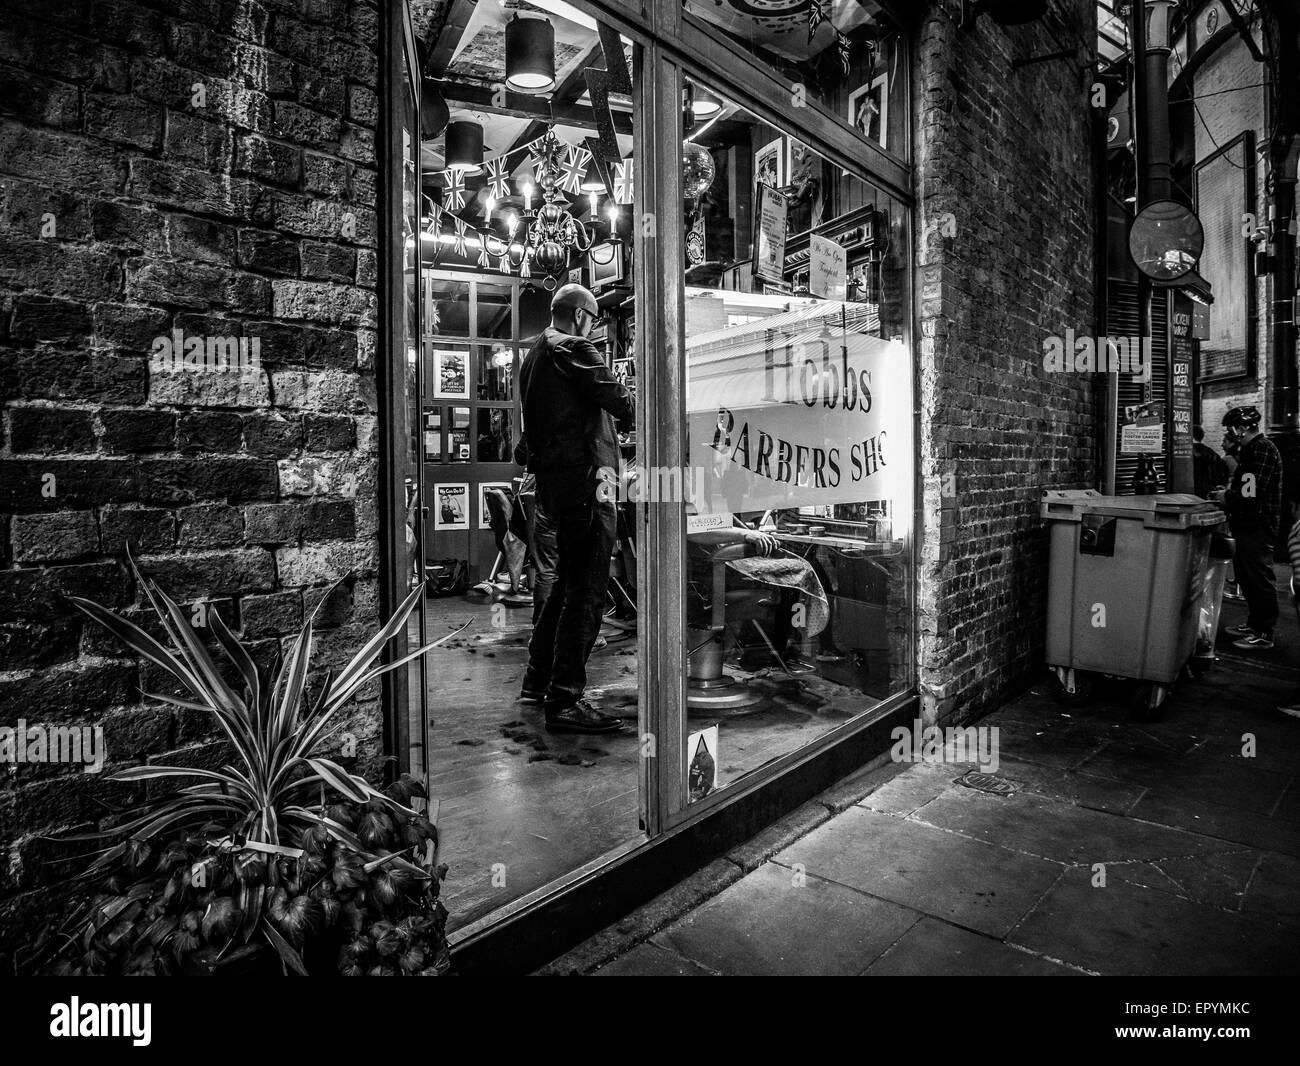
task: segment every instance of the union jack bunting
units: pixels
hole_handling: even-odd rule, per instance
[[[823,0],[810,0],[808,11],[808,39],[810,44],[820,24],[826,20]]]
[[[509,178],[506,168],[506,156],[501,156],[485,160],[488,187],[491,196],[501,199],[509,195]]]
[[[628,159],[614,165],[614,197],[616,202],[620,204],[632,204],[634,196],[633,159]]]
[[[845,75],[849,75],[851,68],[851,43],[847,35],[837,32],[837,48],[841,66]]]
[[[465,257],[467,249],[467,228],[465,223],[459,219],[454,220],[455,230],[455,236],[454,251],[457,256]]]
[[[446,201],[444,206],[453,211],[458,211],[463,209],[465,205],[465,198],[464,175],[458,171],[444,171],[443,174],[446,180],[445,197]]]
[[[582,180],[588,163],[591,158],[591,153],[584,148],[576,146],[568,146],[564,154],[560,175],[557,183],[560,188],[567,192],[574,194],[580,193]]]

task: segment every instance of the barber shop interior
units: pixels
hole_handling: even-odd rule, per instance
[[[834,4],[835,18],[780,35],[747,5],[687,1],[682,18],[695,52],[665,49],[653,34],[576,0],[412,0],[406,61],[411,85],[399,122],[402,189],[393,198],[392,234],[404,247],[403,335],[394,346],[405,393],[398,474],[404,487],[408,588],[425,581],[425,611],[410,639],[442,643],[412,668],[405,735],[411,767],[424,770],[438,808],[451,924],[465,929],[539,897],[778,774],[913,690],[915,457],[910,200],[889,180],[908,153],[906,46],[873,3]],[[592,733],[551,731],[541,702],[520,699],[544,603],[563,588],[573,542],[557,535],[530,461],[520,377],[539,337],[561,322],[551,303],[575,284],[591,296],[578,320],[602,362],[602,389],[628,397],[636,417],[616,422],[616,469],[595,471],[601,500],[613,508],[612,543],[597,542],[599,628],[586,651],[584,699],[614,724]],[[836,121],[812,122],[775,89],[794,73]],[[721,77],[737,61],[752,74]]]

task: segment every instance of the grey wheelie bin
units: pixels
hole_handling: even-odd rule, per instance
[[[1040,510],[1050,532],[1046,662],[1054,671],[1058,697],[1069,703],[1087,700],[1094,675],[1100,674],[1139,681],[1133,700],[1141,711],[1155,712],[1195,652],[1209,568],[1211,536],[1226,521],[1221,509],[1197,496],[1182,494],[1110,497],[1093,490],[1050,490],[1045,492]]]

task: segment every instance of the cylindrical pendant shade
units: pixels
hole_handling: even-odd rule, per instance
[[[456,121],[448,124],[446,128],[446,169],[468,173],[476,173],[481,170],[484,156],[483,128],[478,123],[467,121]]]
[[[506,83],[511,89],[526,93],[542,93],[550,90],[555,84],[555,46],[554,29],[549,20],[516,16],[506,25]]]
[[[588,163],[583,176],[580,188],[585,192],[606,192],[606,186],[594,156]]]

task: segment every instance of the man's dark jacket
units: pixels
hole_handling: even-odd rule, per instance
[[[1265,435],[1261,434],[1240,447],[1237,456],[1238,464],[1225,497],[1224,504],[1234,536],[1240,536],[1254,533],[1270,545],[1278,533],[1281,516],[1282,490],[1282,465],[1279,450]]]
[[[634,404],[630,392],[615,379],[592,342],[548,327],[535,343],[522,364],[520,379],[528,468],[542,476],[551,471],[578,468],[618,467],[620,457],[615,423],[630,429],[634,420]]]

